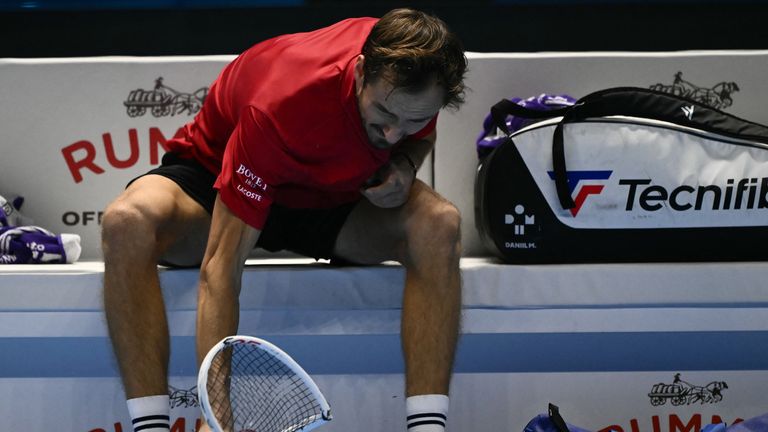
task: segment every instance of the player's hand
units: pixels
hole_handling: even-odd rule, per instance
[[[372,178],[367,181],[365,186],[361,189],[361,193],[373,204],[378,207],[385,208],[393,208],[403,205],[408,199],[411,187],[415,179],[416,174],[413,168],[410,164],[404,157],[393,155],[392,159],[377,172]]]
[[[200,421],[200,428],[196,431],[199,432],[211,432],[211,430],[206,421],[201,416]]]

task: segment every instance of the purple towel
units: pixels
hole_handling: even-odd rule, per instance
[[[21,227],[0,227],[0,264],[38,264],[47,263],[54,264],[75,262],[79,257],[81,249],[79,236],[71,234],[56,235],[48,230],[34,226],[25,226]]]

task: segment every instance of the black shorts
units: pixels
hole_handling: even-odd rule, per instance
[[[342,264],[343,260],[334,259],[333,251],[336,239],[349,214],[357,203],[349,203],[332,209],[296,209],[273,204],[256,246],[272,252],[286,250],[317,259],[331,259]],[[217,193],[213,186],[217,177],[194,160],[181,158],[173,153],[169,152],[164,155],[160,166],[151,170],[145,174],[155,174],[171,179],[188,195],[199,204],[211,215]]]

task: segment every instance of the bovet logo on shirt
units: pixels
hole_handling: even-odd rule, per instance
[[[240,178],[245,185],[253,189],[259,189],[262,191],[267,191],[268,186],[262,178],[254,174],[249,168],[242,164],[240,164],[235,174],[239,174]],[[263,199],[262,195],[246,188],[242,184],[238,184],[237,190],[248,198],[259,202]]]

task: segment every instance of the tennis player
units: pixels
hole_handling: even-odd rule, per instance
[[[135,431],[152,432],[169,430],[169,403],[167,393],[169,337],[156,263],[180,266],[200,266],[197,342],[198,362],[221,337],[238,333],[238,298],[244,262],[254,246],[272,251],[289,250],[311,257],[366,265],[394,259],[406,268],[401,333],[406,371],[406,413],[409,432],[443,432],[447,416],[449,383],[457,338],[460,312],[460,218],[457,208],[415,177],[418,168],[435,144],[437,114],[442,107],[458,107],[463,101],[466,60],[460,42],[439,18],[409,9],[397,9],[379,18],[352,18],[312,32],[284,35],[255,45],[231,62],[214,82],[202,108],[193,121],[185,126],[183,136],[168,141],[169,150],[159,167],[134,180],[106,210],[103,217],[104,289],[106,316]]]

